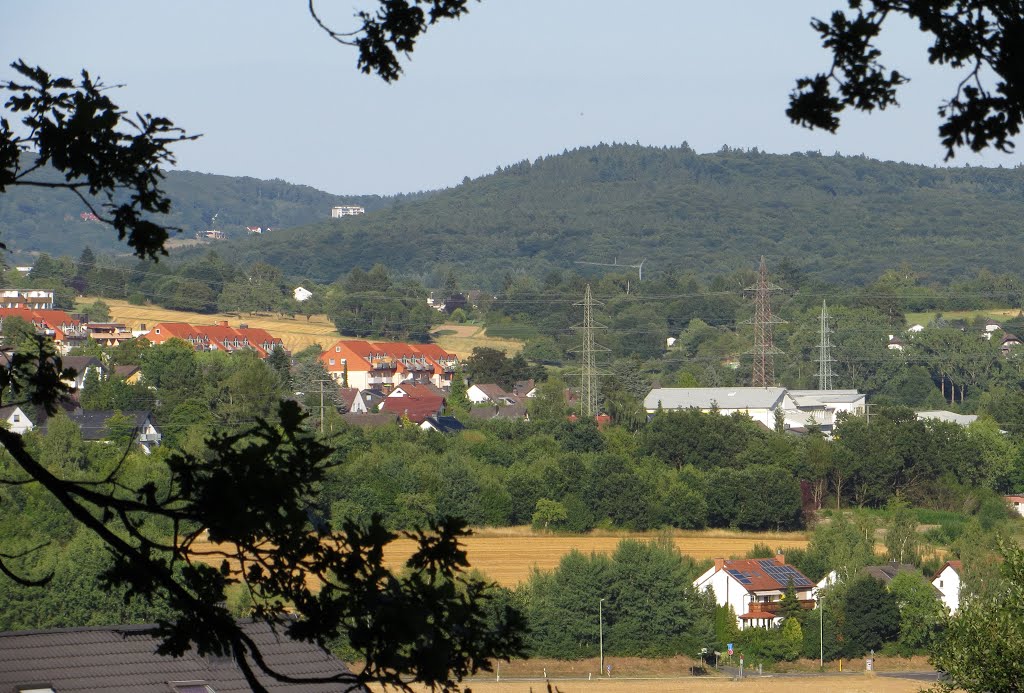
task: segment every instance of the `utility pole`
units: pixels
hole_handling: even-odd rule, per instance
[[[604,673],[603,641],[603,605],[604,597],[599,600],[599,642],[600,664],[599,675]]]
[[[319,428],[321,433],[324,433],[325,410],[325,383],[333,383],[334,381],[330,379],[320,379],[316,381],[320,384],[320,419]]]
[[[821,316],[820,332],[819,353],[817,360],[819,362],[818,379],[818,390],[832,390],[834,386],[833,381],[834,372],[833,374],[832,364],[834,361],[830,355],[831,344],[829,335],[833,332],[829,325],[829,316],[825,301],[823,300]]]
[[[608,267],[625,267],[638,270],[638,281],[642,282],[642,271],[646,258],[642,259],[638,264],[618,263],[617,256],[612,263],[605,263],[585,261],[576,261],[575,264]]]
[[[754,347],[749,353],[753,354],[752,375],[752,387],[774,387],[774,355],[782,353],[773,346],[773,325],[786,322],[771,316],[771,292],[780,290],[779,286],[769,283],[765,257],[761,256],[757,284],[746,289],[754,293],[755,307],[755,316],[747,323],[752,323],[754,328]]]
[[[596,366],[596,352],[601,351],[608,352],[608,349],[596,343],[593,332],[597,329],[607,329],[604,325],[594,322],[593,315],[593,305],[602,305],[593,299],[589,283],[586,288],[583,304],[578,303],[573,305],[582,305],[584,309],[584,317],[582,325],[573,326],[573,329],[581,331],[583,335],[583,341],[581,347],[575,351],[582,352],[580,407],[581,417],[592,418],[598,413],[598,377],[601,373]]]

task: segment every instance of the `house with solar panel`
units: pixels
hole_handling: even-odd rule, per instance
[[[784,555],[780,553],[773,558],[732,560],[715,559],[714,565],[693,582],[698,591],[711,590],[718,606],[730,606],[737,615],[737,624],[740,629],[777,627],[782,622],[782,598],[791,583],[801,607],[810,610],[816,605],[812,592],[816,584],[794,567],[786,564]]]

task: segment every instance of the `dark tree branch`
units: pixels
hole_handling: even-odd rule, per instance
[[[786,113],[794,123],[835,132],[839,126],[839,114],[848,106],[865,112],[897,105],[896,90],[909,80],[897,70],[890,71],[880,62],[881,52],[874,43],[889,16],[902,16],[916,21],[921,31],[930,35],[934,41],[928,52],[930,63],[957,68],[970,67],[968,74],[958,83],[952,97],[938,107],[939,116],[945,119],[938,131],[949,161],[962,146],[978,152],[990,146],[1007,153],[1014,148],[1012,138],[1019,134],[1024,115],[1024,8],[1018,0],[848,0],[850,14],[836,10],[827,21],[815,19],[811,23],[834,58],[829,72],[798,79]],[[990,88],[982,78],[990,74],[994,83]]]
[[[359,11],[355,16],[361,24],[361,28],[348,32],[339,32],[328,26],[315,11],[315,0],[308,0],[308,10],[315,23],[332,39],[343,45],[357,47],[359,54],[357,66],[364,74],[375,73],[386,82],[396,81],[403,71],[396,54],[401,53],[407,56],[413,52],[417,40],[431,26],[444,19],[456,19],[467,13],[470,0],[380,0],[380,8],[375,12]]]

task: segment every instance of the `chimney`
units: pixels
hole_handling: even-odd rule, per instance
[[[223,320],[219,322],[219,325],[222,327],[228,327],[228,322],[227,320]]]
[[[243,323],[239,325],[239,329],[248,329],[248,324],[244,323]]]
[[[714,561],[714,567],[716,572],[724,568],[725,558],[715,558]]]
[[[784,553],[780,550],[778,550],[775,556],[775,562],[779,565],[785,565],[785,557]]]

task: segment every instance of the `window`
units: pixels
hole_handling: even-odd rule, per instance
[[[943,580],[939,580],[939,588],[942,589],[943,587]]]
[[[170,682],[171,690],[175,693],[216,693],[214,689],[202,681],[189,681],[187,682]]]
[[[31,688],[19,688],[17,693],[55,693],[55,690],[51,687],[35,687]]]
[[[335,365],[335,360],[334,358],[330,358],[329,361],[329,365]]]
[[[159,328],[157,328],[156,330],[155,328],[155,332],[158,336],[161,333]]]
[[[335,351],[336,349],[336,353],[340,353],[340,346],[336,346]]]
[[[13,417],[13,422],[16,423],[20,422],[20,415],[18,414],[14,414]]]

